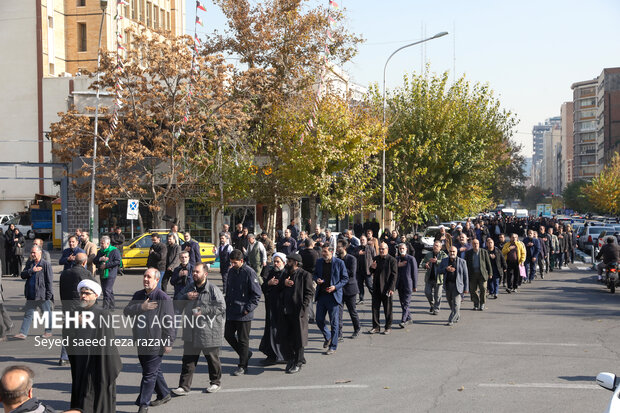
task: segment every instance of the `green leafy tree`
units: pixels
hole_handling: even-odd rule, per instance
[[[544,203],[546,194],[545,195],[545,190],[537,186],[530,186],[525,190],[524,195],[522,199],[522,203],[524,207],[531,210],[536,209],[536,205],[539,203]]]
[[[421,223],[429,216],[437,215],[441,220],[471,214],[492,206],[493,190],[496,186],[498,171],[512,162],[514,144],[510,141],[511,131],[516,122],[512,114],[502,109],[488,86],[469,82],[464,77],[449,85],[447,72],[440,75],[429,74],[405,76],[403,86],[391,92],[387,98],[388,130],[386,141],[388,147],[386,179],[387,192],[386,196],[389,207],[396,215],[398,221],[404,225]],[[376,106],[380,107],[381,98],[376,88],[374,94]]]
[[[587,195],[585,194],[584,189],[587,185],[588,181],[578,180],[572,182],[567,185],[562,194],[566,208],[571,209],[575,211],[582,212],[588,212],[592,210],[592,205],[588,199]]]

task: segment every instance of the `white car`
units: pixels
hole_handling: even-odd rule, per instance
[[[14,217],[14,214],[0,214],[0,225],[3,225],[12,218]]]
[[[424,249],[428,250],[432,250],[435,237],[436,234],[439,233],[439,226],[430,226],[425,229],[425,230],[421,238],[421,242],[423,243],[424,247]]]
[[[25,215],[17,215],[8,220],[1,225],[4,233],[8,230],[10,224],[14,224],[24,236],[26,238],[31,239],[35,239],[35,233],[32,228],[31,224],[29,220],[29,216]]]
[[[605,388],[614,392],[609,405],[605,413],[620,413],[620,378],[616,377],[616,375],[611,373],[601,372],[596,376],[596,381],[600,386]]]

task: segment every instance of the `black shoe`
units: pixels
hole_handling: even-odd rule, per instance
[[[238,367],[232,374],[234,376],[238,376],[245,375],[247,371],[246,370],[246,369],[242,367]]]
[[[309,321],[309,323],[315,323],[315,319],[314,318],[310,318]]]
[[[495,299],[499,298],[498,297],[497,294],[494,294],[493,297]]]
[[[323,348],[328,348],[331,343],[331,339],[329,340],[325,340],[323,344]]]
[[[435,311],[433,307],[431,307],[429,311],[430,314],[433,314],[434,312]]]
[[[295,374],[301,371],[301,366],[299,365],[292,365],[294,366],[290,369],[286,371],[286,373],[291,374]]]
[[[276,359],[270,358],[268,357],[260,361],[260,364],[264,366],[268,366],[275,365],[278,363]]]
[[[154,407],[162,405],[170,401],[171,399],[171,395],[169,392],[167,395],[160,399],[158,398],[150,403],[151,404],[149,405]]]
[[[512,291],[511,290],[507,288],[506,291],[509,295]]]
[[[432,315],[437,315],[439,311],[438,309],[434,309],[432,312]]]
[[[61,359],[58,362],[58,366],[66,366],[70,364],[69,360],[65,360]]]
[[[354,331],[354,332],[350,338],[350,339],[354,339],[358,338],[360,333],[359,334],[359,330],[358,330]]]
[[[289,369],[290,370],[295,366],[295,362],[293,361],[289,361],[287,364],[286,369],[285,367],[285,372],[288,373],[289,373]]]
[[[140,406],[138,412],[139,413],[147,413],[148,411],[148,406]]]

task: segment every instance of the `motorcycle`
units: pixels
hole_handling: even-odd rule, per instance
[[[617,286],[620,286],[620,278],[618,275],[618,262],[611,264],[607,265],[606,271],[606,275],[605,279],[606,285],[613,295]]]
[[[616,375],[611,373],[601,372],[596,376],[596,382],[602,387],[614,392],[609,405],[605,413],[620,413],[620,377],[616,377]]]

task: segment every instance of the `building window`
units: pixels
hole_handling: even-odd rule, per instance
[[[77,7],[85,7],[86,5],[86,0],[77,0]]]
[[[142,22],[144,22],[145,17],[144,12],[144,0],[138,0],[139,10],[139,20]]]
[[[211,209],[203,205],[192,200],[186,199],[185,202],[185,230],[190,232],[192,238],[200,242],[211,242],[212,238],[212,229],[211,231],[212,222]]]
[[[161,14],[160,23],[161,21],[161,28],[164,29],[165,29],[166,14],[165,10],[162,9],[160,12]]]
[[[166,25],[166,29],[169,30],[170,30],[171,26],[170,16],[170,12],[167,12]]]
[[[159,9],[157,6],[153,6],[153,19],[154,27],[155,29],[159,29]]]
[[[136,0],[131,0],[131,19],[136,20],[137,12]]]
[[[79,52],[83,52],[87,51],[87,31],[86,24],[84,23],[78,23],[78,50]]]
[[[148,27],[152,27],[152,6],[151,2],[147,2],[146,5],[146,26]]]

